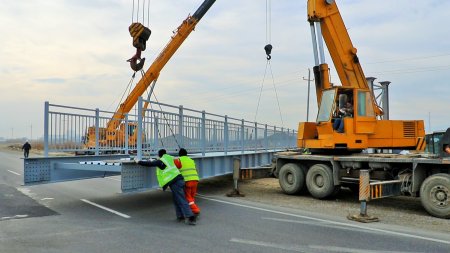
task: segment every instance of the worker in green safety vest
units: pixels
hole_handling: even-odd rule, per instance
[[[143,166],[150,167],[156,167],[156,174],[159,185],[164,191],[168,186],[171,189],[177,218],[177,221],[186,221],[187,224],[192,225],[196,225],[196,217],[191,210],[185,197],[184,189],[185,183],[183,177],[174,163],[174,158],[166,153],[166,149],[162,149],[158,151],[159,160],[151,161],[137,161],[138,164]]]
[[[179,158],[175,160],[175,165],[179,168],[181,173],[184,178],[185,184],[185,195],[189,205],[191,209],[195,216],[198,216],[200,213],[200,208],[196,205],[195,201],[195,197],[197,193],[197,188],[199,180],[198,174],[194,160],[187,156],[187,150],[182,147],[179,151]]]

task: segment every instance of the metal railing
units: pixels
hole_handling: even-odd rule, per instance
[[[105,138],[105,133],[104,129],[114,113],[97,109],[89,109],[45,103],[44,132],[44,144],[45,156],[49,157],[49,152],[66,152],[87,153],[99,155],[105,153],[123,153],[136,152],[140,157],[144,154],[155,154],[159,149],[164,148],[169,152],[176,152],[181,147],[187,148],[190,153],[207,153],[214,152],[255,151],[279,150],[296,147],[296,130],[248,121],[187,108],[154,102],[150,102],[151,108],[143,109],[144,100],[139,98],[136,114],[127,114],[120,125],[124,130],[124,139],[120,141],[111,141],[106,145],[100,145],[99,141]],[[86,146],[89,129],[95,129],[95,135],[96,145],[87,150]],[[133,145],[130,138],[134,135],[143,137],[136,139],[137,145]],[[143,115],[141,118],[136,115]]]

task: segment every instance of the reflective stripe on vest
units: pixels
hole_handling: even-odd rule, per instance
[[[166,167],[163,171],[159,168],[156,169],[157,179],[160,187],[164,186],[177,176],[181,173],[180,172],[177,168],[174,163],[174,160],[172,156],[165,154],[159,159],[166,165]]]
[[[199,181],[199,179],[198,172],[197,172],[194,160],[187,156],[183,156],[179,158],[179,159],[181,163],[181,167],[180,171],[183,176],[185,181]]]

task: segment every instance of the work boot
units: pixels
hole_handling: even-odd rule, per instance
[[[189,218],[187,222],[187,224],[192,225],[196,225],[196,216],[193,216],[189,217]]]

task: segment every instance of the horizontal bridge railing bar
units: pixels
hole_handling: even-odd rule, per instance
[[[192,152],[206,153],[219,151],[227,153],[233,151],[258,151],[295,148],[296,144],[296,130],[249,121],[188,108],[150,101],[146,101],[140,98],[138,103],[149,102],[152,108],[145,109],[138,107],[134,112],[124,115],[124,119],[118,120],[120,131],[116,129],[115,136],[106,139],[107,134],[106,129],[107,124],[112,118],[115,113],[98,109],[91,109],[45,103],[44,134],[44,148],[46,157],[51,152],[67,152],[79,154],[98,154],[118,153],[127,154],[134,151],[137,155],[154,155],[158,149],[164,148],[171,152],[177,152],[181,146]]]

